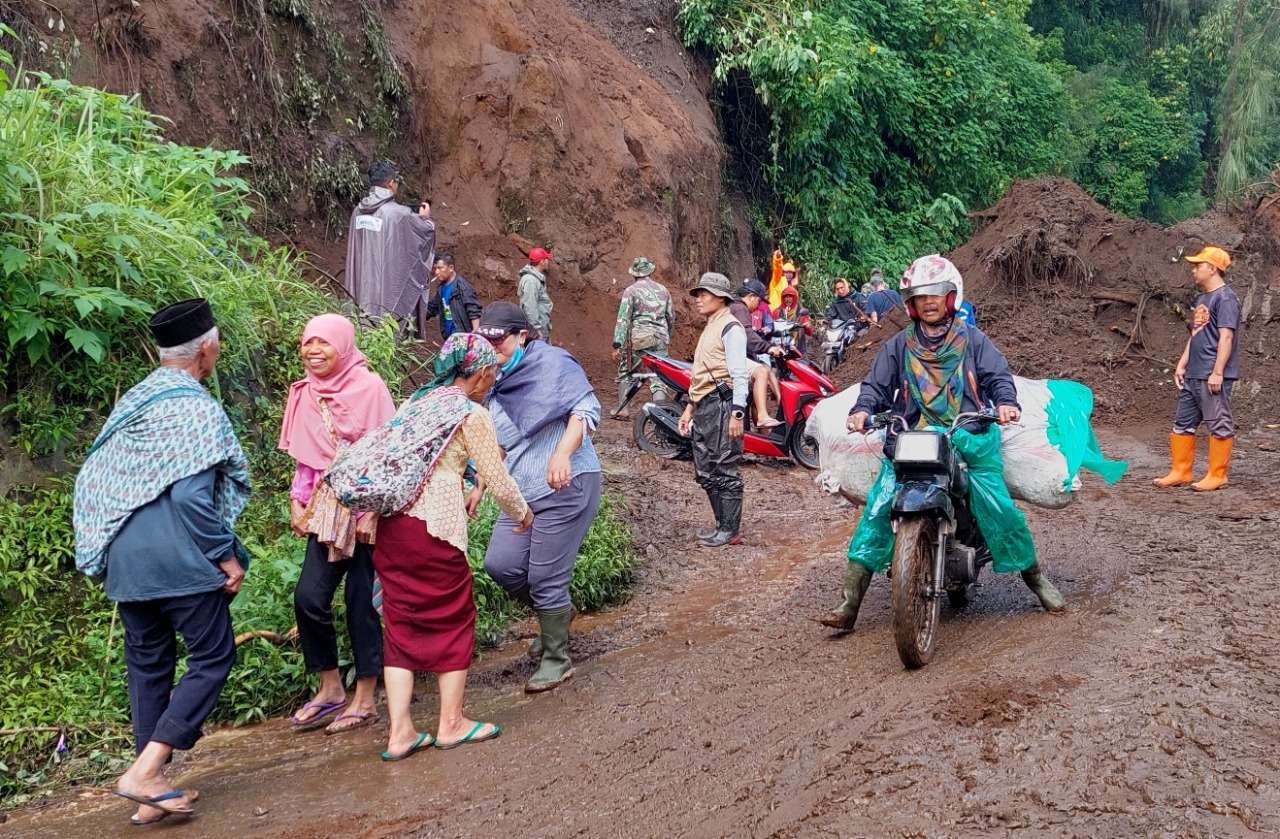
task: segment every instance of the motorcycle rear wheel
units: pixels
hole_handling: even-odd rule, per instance
[[[640,449],[661,459],[672,460],[679,458],[687,448],[688,444],[674,437],[645,411],[641,410],[636,413],[633,423],[633,434],[635,441]]]
[[[928,664],[934,654],[942,602],[931,594],[934,587],[934,560],[941,533],[941,525],[928,516],[912,516],[899,520],[892,564],[892,599],[894,635],[900,658],[908,669],[917,669]]]

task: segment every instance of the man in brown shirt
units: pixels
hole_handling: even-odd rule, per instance
[[[689,293],[696,299],[696,309],[708,319],[695,350],[688,404],[679,421],[679,432],[691,438],[696,480],[707,494],[716,517],[716,528],[698,532],[701,545],[712,547],[738,543],[743,497],[743,482],[736,466],[741,457],[748,384],[745,330],[728,307],[733,298],[728,277],[709,271]]]

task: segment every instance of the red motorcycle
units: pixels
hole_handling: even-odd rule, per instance
[[[765,457],[788,458],[809,469],[818,469],[818,448],[816,440],[806,433],[808,418],[819,401],[835,392],[835,385],[816,366],[802,356],[795,347],[795,326],[785,321],[776,321],[771,343],[784,351],[780,356],[767,356],[778,376],[780,396],[775,416],[782,424],[758,432],[749,430],[744,434],[744,452]],[[674,400],[649,402],[634,417],[633,434],[640,449],[663,459],[674,459],[689,455],[690,440],[678,432],[679,419],[687,403],[692,371],[692,363],[642,350],[615,414],[620,413],[649,380],[657,378],[667,390],[675,394]],[[747,429],[754,427],[752,406],[748,406]]]

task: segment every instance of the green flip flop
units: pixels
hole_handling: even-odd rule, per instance
[[[477,743],[496,738],[501,734],[501,729],[497,724],[478,721],[466,735],[458,740],[447,743],[443,743],[437,740],[434,746],[438,749],[445,750],[454,748],[471,743]],[[477,738],[477,733],[486,725],[491,725],[493,730]]]
[[[381,752],[381,760],[388,762],[400,761],[411,756],[424,748],[429,747],[436,742],[429,733],[424,732],[420,735],[413,745],[403,752],[397,755],[393,755],[388,751]]]

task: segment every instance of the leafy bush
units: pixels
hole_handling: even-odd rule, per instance
[[[57,471],[65,463],[74,469],[117,397],[154,365],[146,325],[147,313],[168,302],[198,295],[211,299],[224,337],[224,355],[210,388],[219,392],[250,460],[256,493],[236,529],[254,558],[246,582],[232,609],[236,631],[287,631],[293,624],[292,594],[305,545],[288,530],[287,512],[292,460],[275,448],[286,386],[302,372],[295,344],[307,318],[325,311],[342,311],[359,322],[358,344],[394,391],[424,363],[422,354],[396,342],[394,321],[371,325],[304,279],[298,258],[286,250],[271,248],[247,229],[249,185],[231,173],[246,161],[238,152],[181,147],[165,141],[158,125],[134,100],[43,76],[29,76],[12,85],[0,51],[0,172],[0,253],[0,421],[13,424],[13,451],[53,472],[44,483],[0,497],[0,729],[11,733],[0,736],[0,799],[11,803],[53,779],[93,778],[118,768],[131,746],[121,630],[111,602],[74,570],[70,475]],[[310,689],[298,646],[251,639],[243,644],[213,719],[237,723],[261,719],[295,705]],[[588,538],[574,598],[588,608],[618,596],[630,570],[629,535],[606,506]],[[516,611],[481,573],[476,586],[482,639],[496,639]],[[473,556],[482,555],[489,534],[482,521],[472,526]]]
[[[777,213],[787,222],[786,247],[808,265],[807,278],[824,283],[833,274],[864,275],[877,264],[891,277],[917,255],[954,246],[969,230],[962,208],[994,201],[1014,176],[1054,171],[1062,157],[1068,101],[1060,80],[1038,56],[1039,44],[1023,21],[1027,3],[1016,0],[945,0],[938,2],[883,0],[683,0],[679,17],[686,43],[710,51],[717,81],[733,90],[745,78],[768,113],[768,181]],[[740,118],[742,107],[722,113],[730,125]]]

